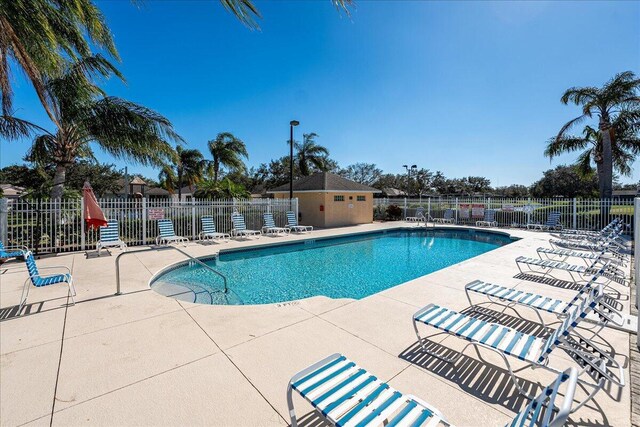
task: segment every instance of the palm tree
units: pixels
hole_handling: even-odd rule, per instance
[[[210,180],[202,181],[193,195],[198,198],[212,199],[215,198],[224,198],[228,199],[235,198],[246,198],[250,197],[250,193],[245,188],[242,184],[233,182],[232,180],[227,177],[218,182]]]
[[[174,159],[175,153],[170,142],[182,142],[181,138],[177,135],[168,119],[149,109],[121,98],[106,96],[102,90],[92,81],[91,76],[107,77],[118,72],[105,58],[98,55],[85,58],[67,66],[59,77],[44,80],[46,89],[55,119],[56,132],[45,131],[36,137],[28,154],[28,159],[42,165],[55,165],[55,172],[51,194],[52,198],[59,199],[63,193],[67,167],[80,158],[93,158],[93,144],[117,158],[129,159],[142,164],[160,166]]]
[[[159,177],[165,189],[173,192],[177,186],[178,192],[178,200],[181,200],[182,190],[183,186],[191,186],[198,183],[202,179],[205,166],[205,160],[201,152],[196,149],[188,149],[178,146],[176,150],[177,157],[175,165],[166,165],[162,167]]]
[[[248,158],[248,152],[243,141],[236,137],[232,133],[226,132],[222,132],[217,135],[216,139],[208,141],[208,148],[213,158],[211,165],[214,183],[218,181],[219,174],[221,166],[237,170],[245,170],[245,165],[242,158]]]
[[[259,26],[256,20],[262,18],[260,13],[251,0],[219,0],[224,7],[241,21],[245,25],[252,29],[258,29]],[[331,0],[331,2],[336,8],[336,9],[344,11],[348,16],[350,13],[349,8],[355,4],[355,0]]]
[[[315,132],[308,134],[303,134],[303,142],[301,143],[296,142],[295,147],[297,151],[296,158],[300,172],[302,176],[309,176],[313,167],[314,168],[323,171],[328,170],[327,159],[329,152],[327,148],[316,143],[315,140],[318,136]]]
[[[603,148],[602,139],[598,130],[586,125],[581,136],[566,135],[560,138],[553,138],[549,141],[545,152],[545,156],[552,158],[564,152],[582,151],[577,160],[575,165],[584,177],[593,173],[592,162],[596,164],[596,170],[599,182],[603,180],[601,176],[603,171]],[[625,176],[631,176],[631,165],[640,151],[640,140],[631,127],[623,120],[619,118],[613,124],[614,133],[616,136],[611,147],[613,167],[614,171]]]
[[[640,98],[638,94],[640,87],[640,80],[630,71],[626,71],[615,76],[601,88],[591,87],[574,87],[567,90],[560,99],[563,104],[573,103],[582,107],[582,114],[568,122],[561,128],[552,144],[555,144],[547,155],[551,157],[566,149],[557,150],[553,147],[562,148],[563,142],[572,138],[568,133],[574,126],[595,115],[598,117],[598,141],[596,148],[601,144],[601,150],[596,149],[594,153],[598,172],[600,198],[607,199],[612,198],[614,155],[614,147],[619,145],[621,149],[624,144],[618,144],[618,140],[613,123],[617,121],[621,121],[618,126],[622,126],[635,137],[638,128],[637,124],[640,113]]]
[[[60,116],[60,111],[56,111],[56,104],[51,102],[46,83],[47,78],[60,74],[68,61],[74,62],[92,56],[91,46],[102,49],[117,60],[118,55],[110,32],[101,13],[91,0],[0,0],[0,97],[2,108],[0,118],[0,135],[11,138],[27,135],[32,129],[40,129],[27,122],[12,117],[13,109],[13,93],[10,80],[10,64],[16,64],[31,82],[48,116],[59,127],[57,121]]]

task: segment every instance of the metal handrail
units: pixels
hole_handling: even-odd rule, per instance
[[[228,293],[228,285],[226,276],[220,272],[212,268],[201,261],[180,249],[174,246],[166,246],[161,249],[172,249],[176,250],[184,255],[188,258],[194,261],[222,278],[224,283],[224,294]],[[121,295],[120,270],[120,258],[124,255],[158,250],[158,248],[151,247],[140,250],[123,252],[119,254],[116,258],[116,281],[117,289],[115,295]]]

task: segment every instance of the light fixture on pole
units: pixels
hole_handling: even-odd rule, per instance
[[[293,198],[293,151],[294,139],[293,128],[299,125],[299,121],[293,119],[290,123],[290,172],[289,197],[291,201]]]
[[[413,165],[409,166],[405,164],[406,165],[401,165],[406,169],[407,173],[407,196],[410,196],[411,173],[413,171],[417,171],[417,165]]]

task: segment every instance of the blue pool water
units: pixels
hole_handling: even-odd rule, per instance
[[[224,274],[228,279],[229,293],[222,293],[223,281],[198,264],[186,264],[163,273],[152,282],[152,288],[165,295],[207,304],[261,304],[295,300],[320,295],[335,298],[350,298],[359,299],[489,251],[512,241],[508,236],[487,232],[463,230],[395,230],[361,235],[313,240],[267,247],[221,252],[218,258],[205,259],[205,263]]]

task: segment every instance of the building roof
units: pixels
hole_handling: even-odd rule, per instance
[[[23,187],[15,186],[11,184],[0,184],[0,188],[2,189],[3,197],[12,198],[16,198],[22,195],[22,194],[25,190]]]
[[[301,178],[293,182],[293,192],[368,192],[379,193],[380,191],[374,188],[356,182],[328,172],[320,172],[309,176]],[[285,192],[289,192],[289,184],[285,184],[268,191],[268,193]]]
[[[131,185],[147,185],[145,181],[139,177],[137,176],[135,176],[130,182]]]

